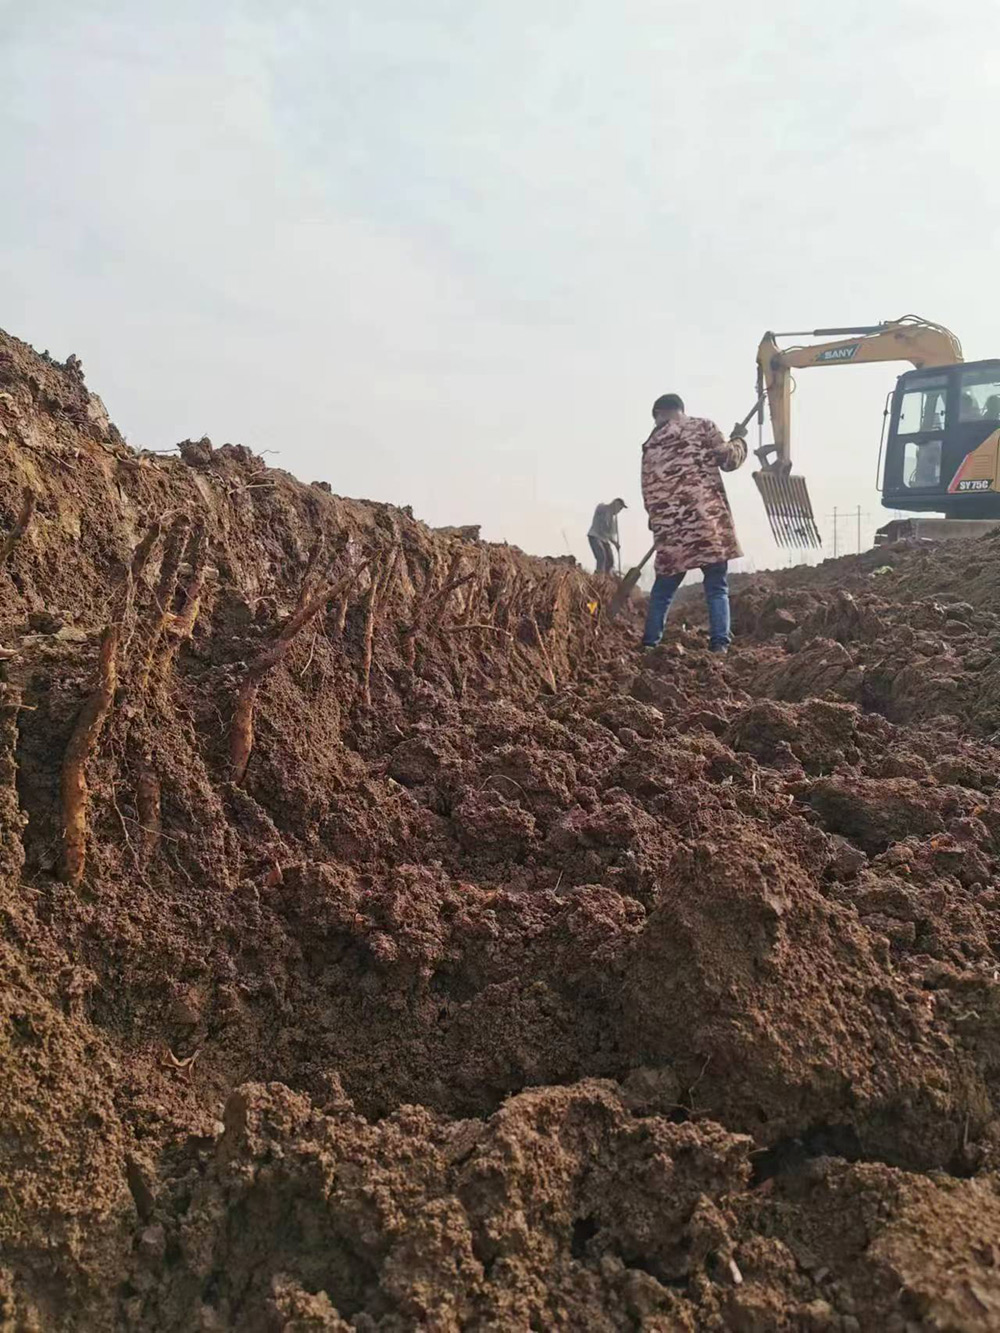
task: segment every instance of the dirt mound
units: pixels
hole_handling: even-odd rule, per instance
[[[0,1327],[19,1329],[807,1329],[990,1329],[1000,1319],[1000,1042],[1000,793],[997,784],[999,543],[884,553],[742,583],[735,605],[739,647],[721,661],[680,618],[660,651],[638,655],[638,609],[611,627],[602,618],[608,589],[569,565],[478,542],[474,529],[430,530],[405,510],[343,499],[268,468],[242,447],[185,440],[174,459],[127,448],[74,362],[62,368],[3,336],[0,350],[0,896],[0,1124]]]

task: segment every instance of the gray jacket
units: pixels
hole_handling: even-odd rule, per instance
[[[618,522],[617,514],[613,512],[610,504],[597,504],[588,536],[611,543],[617,547],[619,543]]]

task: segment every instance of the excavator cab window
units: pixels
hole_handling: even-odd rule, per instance
[[[929,375],[909,381],[901,401],[897,430],[898,435],[907,435],[933,431],[943,431],[945,422],[948,380],[946,375]]]
[[[941,481],[942,451],[942,439],[925,441],[908,441],[904,448],[903,477],[904,485],[909,489],[919,489],[939,486]]]
[[[971,369],[963,372],[960,397],[960,420],[964,422],[973,421],[986,421],[1000,424],[1000,372],[995,369]]]

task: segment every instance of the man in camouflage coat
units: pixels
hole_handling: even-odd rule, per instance
[[[702,568],[713,652],[725,652],[731,642],[727,562],[742,555],[720,472],[736,470],[747,458],[745,427],[736,426],[728,442],[713,421],[687,416],[680,396],[671,393],[658,399],[653,408],[655,427],[643,447],[642,490],[656,549],[654,581],[642,645],[652,647],[659,643],[671,601],[689,569]]]

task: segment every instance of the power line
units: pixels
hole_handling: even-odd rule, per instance
[[[862,519],[869,520],[870,514],[863,511],[859,504],[854,511],[842,512],[835,506],[831,515],[826,516],[833,523],[833,557],[837,558],[840,552],[840,538],[839,525],[842,520],[849,522],[853,518],[856,522],[856,548],[859,555],[862,550]]]

